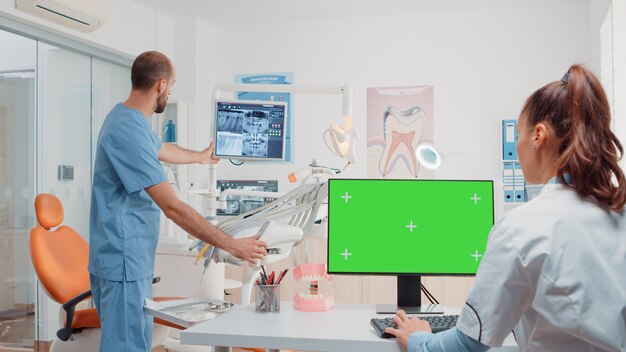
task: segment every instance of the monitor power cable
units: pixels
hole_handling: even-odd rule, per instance
[[[424,285],[420,283],[420,288],[422,292],[423,292],[430,302],[432,304],[439,304],[439,303],[433,295],[428,291]]]

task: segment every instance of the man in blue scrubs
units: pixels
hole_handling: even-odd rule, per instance
[[[171,61],[164,55],[153,50],[137,56],[131,70],[132,90],[127,100],[116,105],[107,116],[99,134],[94,172],[90,221],[90,243],[89,268],[93,298],[101,321],[102,333],[100,351],[151,351],[153,320],[143,310],[145,298],[152,298],[152,282],[155,254],[158,237],[160,209],[172,220],[193,236],[227,251],[239,258],[254,263],[266,255],[266,243],[258,240],[257,236],[234,240],[213,226],[189,206],[178,199],[165,174],[160,162],[208,164],[218,162],[213,157],[213,145],[199,152],[187,150],[172,144],[164,144],[152,133],[150,119],[153,114],[164,112],[171,87],[175,81],[175,70]]]

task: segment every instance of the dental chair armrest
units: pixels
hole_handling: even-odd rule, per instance
[[[79,303],[92,295],[91,289],[78,295],[63,304],[62,306],[66,313],[66,319],[65,326],[57,331],[57,336],[60,340],[64,341],[68,341],[74,331],[73,331],[71,327],[76,306]]]
[[[65,326],[57,331],[57,336],[60,340],[64,341],[68,341],[71,337],[72,333],[81,329],[76,329],[72,330],[71,325],[72,325],[75,309],[77,304],[86,299],[92,296],[91,290],[84,292],[64,303],[62,306],[66,313],[66,317]],[[153,284],[160,282],[161,278],[159,277],[154,277],[152,281]]]

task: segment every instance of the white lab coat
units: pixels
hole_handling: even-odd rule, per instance
[[[626,212],[609,212],[601,209],[591,200],[584,201],[573,191],[559,184],[547,184],[538,197],[513,210],[492,229],[485,254],[477,274],[475,284],[462,311],[457,325],[461,331],[486,345],[499,347],[512,328],[522,351],[626,351]]]

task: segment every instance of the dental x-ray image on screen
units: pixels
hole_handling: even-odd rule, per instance
[[[215,133],[215,156],[221,158],[249,160],[284,160],[285,138],[285,130],[287,106],[286,102],[236,101],[216,101]]]

